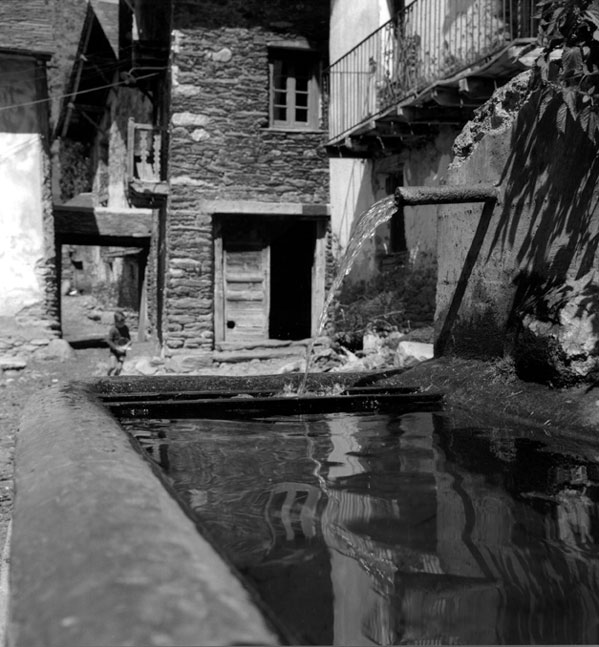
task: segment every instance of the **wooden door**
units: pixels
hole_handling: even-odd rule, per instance
[[[222,244],[222,339],[227,342],[238,342],[263,340],[268,338],[269,307],[269,269],[270,265],[269,248],[259,219],[245,217],[225,219],[221,226]]]

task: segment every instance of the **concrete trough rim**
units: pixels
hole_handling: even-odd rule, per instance
[[[171,494],[149,461],[141,453],[136,444],[88,387],[70,384],[47,388],[28,402],[23,413],[15,451],[15,500],[12,527],[9,612],[7,636],[9,647],[80,647],[84,645],[183,645],[280,644],[288,641],[231,567],[204,537]]]

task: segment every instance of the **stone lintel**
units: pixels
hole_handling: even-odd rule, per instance
[[[201,207],[205,213],[219,214],[275,216],[295,216],[328,217],[330,214],[330,208],[328,204],[315,204],[295,203],[231,200],[209,200],[201,202]]]

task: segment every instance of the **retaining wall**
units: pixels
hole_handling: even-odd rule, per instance
[[[527,379],[563,384],[590,377],[598,366],[599,322],[597,318],[599,221],[597,184],[599,175],[597,145],[581,125],[567,114],[562,132],[558,126],[561,101],[558,92],[550,103],[545,101],[536,87],[530,85],[530,74],[522,74],[497,92],[456,140],[456,157],[449,171],[448,184],[497,183],[500,196],[493,209],[479,205],[447,206],[440,209],[436,327],[437,339],[445,332],[445,352],[466,356],[489,357],[513,354],[520,374]],[[448,327],[445,322],[452,307],[456,315]]]

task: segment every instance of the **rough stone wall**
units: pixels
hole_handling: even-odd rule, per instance
[[[148,299],[147,304],[148,323],[152,331],[158,331],[158,309],[157,305],[158,279],[158,247],[159,225],[160,212],[156,211],[153,219],[152,228],[152,233],[145,271],[146,286]]]
[[[578,123],[568,117],[563,134],[556,128],[556,114],[560,104],[559,99],[544,109],[537,94],[529,86],[529,77],[525,73],[503,88],[481,109],[456,142],[456,158],[450,170],[449,183],[499,183],[499,202],[481,218],[481,205],[443,207],[439,224],[439,276],[437,288],[437,343],[444,341],[444,352],[488,357],[510,352],[522,377],[561,384],[587,379],[598,368],[599,322],[596,315],[598,303],[599,188],[599,160],[596,147]],[[451,325],[444,324],[448,314]]]
[[[281,0],[265,3],[256,0],[194,3],[183,0],[174,1],[170,142],[169,157],[170,190],[167,226],[168,259],[165,292],[165,340],[169,349],[211,350],[213,345],[213,217],[202,205],[203,200],[251,200],[269,202],[328,203],[328,162],[324,146],[326,135],[323,131],[285,131],[269,129],[269,92],[268,43],[304,39],[326,51],[328,5],[317,0],[290,4]]]
[[[60,263],[59,252],[55,240],[52,187],[51,172],[51,156],[48,141],[48,131],[44,129],[42,140],[42,175],[43,179],[42,192],[42,220],[44,256],[36,266],[36,273],[43,288],[44,298],[38,313],[28,313],[29,320],[33,314],[33,323],[38,322],[52,331],[52,335],[58,335],[60,331],[61,312],[60,307]],[[26,313],[22,311],[20,315],[22,319]],[[43,108],[45,113],[47,118],[47,109]]]

